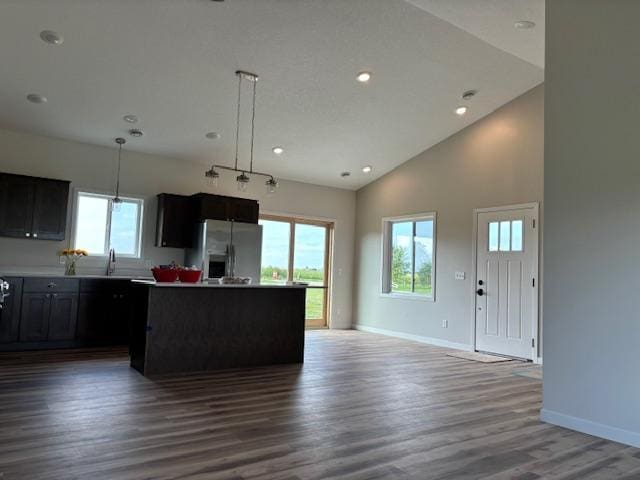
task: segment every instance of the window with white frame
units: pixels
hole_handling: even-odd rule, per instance
[[[382,294],[407,295],[433,299],[435,290],[435,239],[436,217],[435,213],[411,216],[387,218],[383,219],[383,261]]]
[[[517,220],[489,222],[489,235],[488,248],[490,252],[523,252],[523,242],[524,238],[523,227],[524,223],[522,219]]]
[[[91,255],[108,255],[109,250],[113,248],[118,256],[123,257],[140,258],[143,210],[143,200],[139,199],[122,197],[122,202],[114,205],[112,196],[87,192],[78,191],[76,194],[75,211],[74,248],[85,249]]]

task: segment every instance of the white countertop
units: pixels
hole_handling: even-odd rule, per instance
[[[285,288],[323,288],[304,285],[255,284],[226,284],[204,283],[200,282],[196,283],[166,282],[157,282],[153,280],[143,280],[133,279],[132,283],[147,285],[155,287],[201,288],[246,288],[244,289],[253,288],[274,288],[278,289]]]
[[[65,276],[62,272],[61,274],[53,273],[37,273],[29,272],[31,273],[9,272],[0,272],[0,277],[37,278],[37,277],[50,278],[86,279],[124,280],[152,280],[153,277],[149,276],[129,275],[113,275],[109,276],[105,275],[101,275],[79,274],[71,276]]]

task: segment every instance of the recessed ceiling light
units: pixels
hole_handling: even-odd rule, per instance
[[[368,165],[362,168],[362,171],[365,173],[370,173],[372,170],[372,166]]]
[[[45,30],[40,33],[40,38],[46,43],[51,45],[58,46],[64,42],[64,38],[59,33],[49,30]]]
[[[456,108],[455,113],[460,116],[464,115],[467,111],[468,110],[466,106],[460,106]]]
[[[277,146],[272,148],[273,153],[277,155],[281,155],[284,151],[283,147]]]
[[[357,81],[363,83],[367,83],[371,78],[371,73],[369,72],[364,71],[359,73],[358,72],[357,78],[356,76]]]
[[[138,129],[131,129],[130,128],[129,133],[132,137],[138,138],[143,136],[144,134],[144,132],[142,130]]]
[[[39,94],[31,93],[26,96],[27,100],[32,103],[37,104],[43,104],[47,102],[48,101],[47,97],[44,96]]]
[[[128,123],[134,124],[138,122],[138,120],[139,120],[137,116],[132,114],[128,114],[123,117],[123,120]]]
[[[347,171],[343,171],[345,172],[341,172],[340,176],[344,178],[345,177],[349,177],[351,174],[351,172]]]
[[[520,21],[516,21],[514,24],[515,28],[520,29],[531,29],[535,27],[536,25],[535,23],[531,21],[522,20]]]
[[[206,138],[212,140],[218,139],[220,138],[220,134],[216,132],[209,132],[205,134],[205,136]]]

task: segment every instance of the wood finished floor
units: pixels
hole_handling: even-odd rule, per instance
[[[304,366],[280,366],[148,379],[128,367],[126,352],[111,350],[0,355],[0,479],[94,479],[187,479],[191,480],[244,479],[292,480],[297,479],[519,479],[640,479],[640,450],[538,422],[541,391],[540,381],[511,374],[514,369],[528,368],[519,363],[483,364],[445,356],[448,350],[361,332],[309,331]]]

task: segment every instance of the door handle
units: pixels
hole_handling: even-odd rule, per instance
[[[478,296],[483,296],[485,292],[483,292],[485,291],[481,288],[476,291],[476,292]]]

